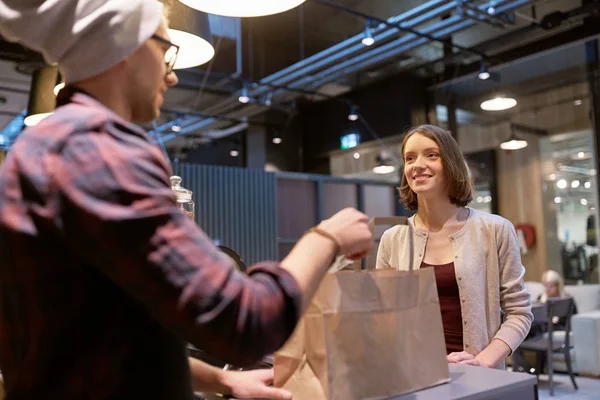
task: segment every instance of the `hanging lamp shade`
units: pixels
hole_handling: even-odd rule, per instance
[[[211,14],[233,17],[253,17],[269,15],[280,13],[296,7],[305,2],[307,0],[215,0],[178,0],[192,8]]]
[[[517,135],[513,127],[511,130],[511,134],[508,139],[500,144],[500,148],[504,150],[518,150],[527,147],[528,143],[525,139]]]
[[[53,113],[56,106],[56,99],[53,92],[58,76],[58,69],[54,66],[45,66],[38,69],[33,73],[30,94],[27,109],[27,114],[24,120],[25,126],[33,126],[38,124],[39,122]]]
[[[212,38],[208,15],[205,13],[186,6],[178,2],[174,2],[169,16],[170,24],[169,34],[172,42],[180,47],[174,69],[183,69],[190,68],[201,65],[211,60],[215,54],[215,50],[212,44]]]

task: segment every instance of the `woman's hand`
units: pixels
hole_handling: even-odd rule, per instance
[[[447,361],[450,363],[455,363],[474,366],[480,366],[490,368],[492,367],[487,365],[475,356],[467,352],[463,351],[461,352],[454,352],[447,355]]]

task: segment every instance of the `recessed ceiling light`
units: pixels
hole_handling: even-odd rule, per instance
[[[557,182],[557,187],[561,189],[565,189],[567,186],[567,181],[563,179],[562,179]]]
[[[561,197],[555,197],[554,199],[554,203],[558,204],[561,203],[562,200]]]
[[[357,153],[354,153],[353,157],[358,160],[360,157],[360,153],[356,152]]]
[[[231,152],[230,150],[230,155],[233,157],[237,157],[239,154],[240,153],[236,150],[232,150]]]

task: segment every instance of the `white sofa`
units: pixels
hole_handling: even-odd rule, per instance
[[[600,284],[585,284],[581,285],[566,285],[565,288],[566,293],[573,297],[577,306],[578,314],[574,315],[572,319],[572,331],[571,342],[573,346],[571,353],[574,371],[579,374],[590,376],[600,377]],[[543,293],[544,287],[542,283],[538,282],[529,281],[525,283],[527,288],[531,295],[532,301],[536,301],[539,296]],[[566,366],[564,362],[564,357],[560,354],[555,354],[553,361],[553,366],[556,371],[566,371]]]

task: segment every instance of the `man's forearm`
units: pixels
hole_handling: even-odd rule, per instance
[[[204,392],[226,394],[230,394],[230,389],[223,382],[223,370],[215,367],[204,362],[191,357],[188,358],[189,362],[192,380],[192,387],[195,392]]]
[[[302,300],[302,313],[306,309],[318,287],[320,282],[334,259],[335,255],[336,244],[331,240],[324,237],[316,233],[310,233],[303,236],[287,257],[281,262],[281,266],[288,271],[296,280],[303,293]]]

